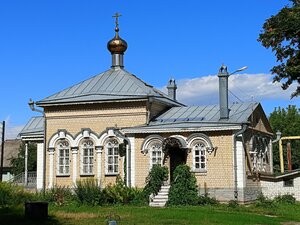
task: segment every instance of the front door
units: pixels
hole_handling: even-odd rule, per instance
[[[169,148],[170,162],[170,179],[172,182],[175,177],[173,175],[174,171],[178,165],[186,164],[187,154],[185,153],[187,152],[182,149],[178,148],[171,148],[170,150]]]

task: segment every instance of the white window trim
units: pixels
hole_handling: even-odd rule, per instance
[[[119,141],[115,138],[110,138],[106,141],[105,146],[105,175],[112,176],[114,176],[120,174],[120,164],[119,145]],[[117,153],[118,160],[117,158],[118,171],[116,172],[110,172],[108,171],[108,167],[110,164],[108,162],[108,156],[109,158],[108,151],[108,144],[115,141],[116,142],[113,147],[113,150],[116,146],[118,149],[118,155]],[[113,161],[112,166],[113,164],[113,171],[114,169],[115,164]],[[113,160],[116,155],[114,153],[113,156]]]
[[[208,146],[207,146],[206,142],[200,139],[197,139],[193,141],[192,146],[192,157],[193,155],[192,162],[192,171],[198,173],[206,173],[207,171],[207,152],[206,150]],[[204,166],[205,164],[204,168],[196,168],[196,161],[195,146],[200,143],[204,145]],[[201,152],[199,155],[200,160],[199,164],[201,165],[202,164],[201,159]]]
[[[153,163],[153,146],[156,145],[160,145],[161,157],[161,164],[160,164],[162,167],[163,163],[164,155],[162,149],[162,143],[160,141],[156,140],[151,140],[153,141],[149,142],[148,147],[149,151],[150,149],[149,154],[150,152],[149,157],[149,170],[151,170],[154,164]]]
[[[80,145],[80,175],[83,176],[92,176],[94,175],[95,167],[95,145],[93,141],[89,138],[84,140],[83,140]],[[83,162],[84,153],[83,148],[83,143],[88,141],[92,142],[93,149],[92,162],[92,171],[87,173],[84,173],[83,168],[84,165]],[[91,163],[87,163],[89,167],[90,164]],[[88,157],[90,157],[89,155]]]
[[[70,144],[67,140],[63,139],[65,140],[60,140],[59,143],[58,141],[56,146],[57,152],[56,150],[57,154],[56,160],[57,159],[56,167],[57,172],[56,173],[57,176],[70,176],[70,172],[71,164],[70,165],[71,149]],[[65,172],[67,165],[66,166],[66,161],[65,150],[67,150],[68,148],[69,154],[68,159],[68,163],[69,171],[67,172]],[[63,163],[62,165],[60,163],[60,151],[63,150],[64,150]],[[61,142],[65,142],[69,145],[67,147],[61,148],[59,146]],[[62,166],[63,166],[63,171],[61,174],[60,170],[60,166]]]

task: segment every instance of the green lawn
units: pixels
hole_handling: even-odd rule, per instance
[[[227,205],[198,207],[159,208],[124,206],[108,207],[66,206],[62,207],[54,206],[49,206],[49,219],[45,221],[35,221],[24,218],[24,211],[23,207],[7,208],[0,209],[0,224],[7,225],[30,225],[41,224],[66,225],[71,225],[106,224],[106,219],[110,214],[114,214],[120,217],[119,225],[154,225],[158,224],[167,225],[178,225],[191,224],[193,225],[204,224],[208,225],[213,224],[231,224],[242,225],[253,224],[260,225],[265,224],[269,225],[276,224],[284,224],[289,225],[296,224],[300,224],[300,203],[293,205],[284,205],[274,208],[257,208],[253,206],[240,206],[237,208],[229,208]]]

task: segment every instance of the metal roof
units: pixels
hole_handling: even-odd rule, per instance
[[[87,102],[102,101],[119,100],[140,99],[144,99],[151,96],[172,105],[183,105],[171,99],[165,94],[152,86],[144,82],[140,79],[134,75],[121,68],[113,68],[102,73],[57,93],[42,100],[37,102],[37,105],[55,104],[70,103]]]
[[[43,135],[44,133],[44,117],[32,117],[21,131],[19,134],[19,136],[28,136]]]
[[[194,106],[186,107],[174,107],[170,109],[161,115],[155,118],[150,121],[149,125],[146,125],[123,129],[125,133],[152,132],[164,132],[196,130],[202,131],[207,130],[228,130],[239,129],[240,125],[249,121],[249,117],[251,116],[253,112],[259,105],[259,103],[251,102],[246,103],[239,103],[231,104],[229,108],[229,118],[226,120],[220,120],[220,112],[219,105]]]

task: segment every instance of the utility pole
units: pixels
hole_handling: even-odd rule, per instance
[[[2,124],[2,131],[1,136],[2,136],[1,151],[1,158],[0,173],[0,180],[2,183],[3,170],[4,154],[4,146],[5,130],[5,121],[3,121]]]

